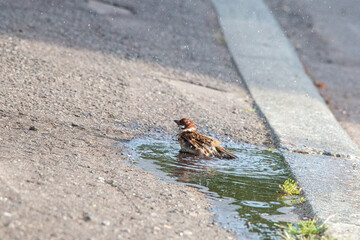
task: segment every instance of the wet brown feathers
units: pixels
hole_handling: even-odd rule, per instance
[[[196,130],[196,125],[190,119],[184,118],[180,120],[175,120],[179,127],[180,131],[178,136],[178,140],[181,147],[181,152],[193,154],[199,156],[205,156],[209,157],[212,156],[222,158],[233,159],[238,157],[220,146],[221,142],[199,133]]]

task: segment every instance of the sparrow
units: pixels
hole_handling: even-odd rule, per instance
[[[221,142],[199,133],[196,130],[196,126],[194,122],[187,118],[183,118],[180,120],[174,120],[179,127],[178,141],[181,147],[180,152],[189,153],[198,156],[214,157],[225,158],[230,159],[237,158],[237,156],[231,153],[222,147],[220,146]]]

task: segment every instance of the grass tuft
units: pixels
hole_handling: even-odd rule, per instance
[[[305,202],[306,202],[306,201],[305,197],[301,197],[297,198],[291,201],[291,204],[294,205],[301,204]]]
[[[277,225],[280,227],[284,229],[284,231],[282,235],[283,239],[288,240],[336,240],[330,236],[325,234],[326,228],[323,223],[322,225],[317,224],[318,220],[316,218],[305,221],[302,221],[297,223],[296,228],[292,223],[288,223],[287,226]]]
[[[284,183],[283,185],[279,185],[279,186],[286,194],[291,196],[294,195],[300,195],[301,189],[297,184],[299,183],[291,179],[287,179]]]

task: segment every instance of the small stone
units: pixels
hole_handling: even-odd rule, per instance
[[[112,180],[107,180],[105,181],[107,184],[114,185],[116,184],[116,181]]]
[[[105,179],[103,177],[99,177],[96,179],[103,183],[105,182]]]
[[[185,235],[190,236],[194,233],[190,232],[192,231],[186,230],[184,232]]]
[[[126,228],[124,228],[120,231],[130,233],[130,229]]]
[[[87,222],[91,220],[91,216],[87,213],[83,213],[83,219],[86,223]]]
[[[331,154],[330,152],[326,151],[325,151],[321,154],[328,156],[332,155]]]
[[[30,126],[29,129],[31,131],[37,131],[37,128],[34,126]]]
[[[7,217],[11,217],[11,213],[7,212],[5,212],[4,211],[3,216]]]
[[[110,225],[110,221],[104,220],[104,222],[103,220],[101,224],[105,226],[109,226]]]
[[[194,212],[190,212],[189,215],[193,217],[196,217],[197,215],[198,214]]]

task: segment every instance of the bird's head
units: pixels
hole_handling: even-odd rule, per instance
[[[190,119],[186,118],[182,118],[181,120],[174,120],[174,121],[179,127],[181,132],[190,131],[188,132],[195,131],[196,131],[196,126]]]

